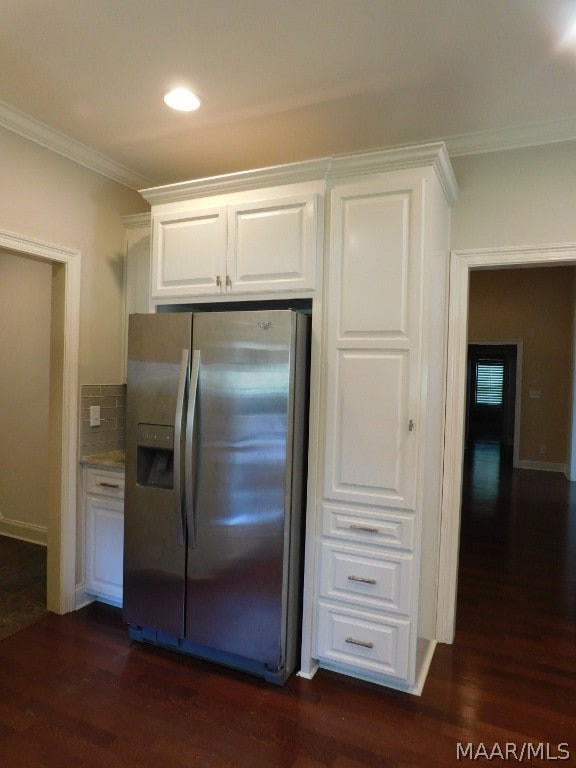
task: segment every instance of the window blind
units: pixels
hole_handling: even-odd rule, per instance
[[[477,405],[484,405],[501,406],[503,401],[504,361],[491,361],[479,361],[476,365],[476,384],[475,401]]]

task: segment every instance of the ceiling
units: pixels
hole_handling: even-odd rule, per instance
[[[0,31],[0,124],[135,188],[378,148],[444,140],[453,154],[576,138],[576,46],[569,38],[570,25],[576,23],[576,0],[41,0],[2,0]],[[166,108],[161,97],[170,87],[185,84],[202,98],[202,107],[194,113],[176,113]]]

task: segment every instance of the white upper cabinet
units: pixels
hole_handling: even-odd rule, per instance
[[[284,197],[225,203],[219,206],[188,209],[180,203],[173,212],[166,204],[159,213],[153,210],[152,299],[195,297],[193,296],[308,291],[314,289],[319,240],[318,213],[318,195],[302,193]]]
[[[227,238],[226,211],[225,207],[190,212],[166,214],[154,217],[153,234],[152,284],[152,295],[157,297],[174,295],[181,296],[220,293],[220,288],[226,275],[226,250]]]
[[[318,215],[317,195],[303,195],[271,202],[265,205],[259,204],[230,206],[228,210],[228,231],[227,290],[235,292],[276,291],[306,291],[314,288]]]

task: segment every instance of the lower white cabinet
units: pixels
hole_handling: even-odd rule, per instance
[[[371,676],[402,679],[407,679],[409,667],[409,643],[411,627],[408,620],[397,619],[375,612],[365,612],[321,601],[319,605],[318,626],[318,655],[324,662],[333,663],[338,671],[358,676],[363,672]]]
[[[335,545],[324,541],[322,547],[320,575],[320,593],[322,598],[340,600],[358,607],[366,607],[409,616],[411,596],[412,556],[392,553],[374,552],[370,549]]]
[[[124,472],[120,471],[87,467],[85,471],[84,493],[86,562],[85,577],[85,592],[104,602],[117,606],[122,606],[123,576],[124,501]]]

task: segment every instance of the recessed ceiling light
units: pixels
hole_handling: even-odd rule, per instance
[[[199,98],[194,93],[187,89],[182,87],[178,87],[168,92],[164,97],[164,102],[173,109],[180,111],[193,111],[199,108],[201,103]]]

